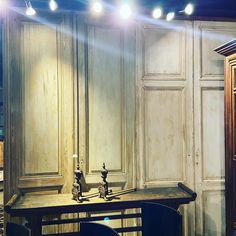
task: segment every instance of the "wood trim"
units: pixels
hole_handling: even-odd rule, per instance
[[[230,54],[236,53],[236,39],[235,39],[231,41],[218,47],[214,49],[214,51],[222,55],[227,56],[232,55]]]
[[[19,179],[18,188],[22,190],[22,189],[37,188],[55,187],[60,188],[62,187],[65,181],[63,176],[41,176],[35,177],[37,176],[29,177],[24,176]]]

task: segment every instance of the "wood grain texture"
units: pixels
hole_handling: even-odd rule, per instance
[[[161,188],[140,189],[134,192],[125,194],[113,199],[110,201],[104,201],[104,199],[98,198],[93,198],[88,201],[85,201],[81,203],[77,203],[76,201],[72,200],[71,194],[62,194],[26,195],[21,197],[8,211],[11,215],[17,215],[21,216],[31,214],[43,213],[43,215],[57,214],[58,213],[85,211],[86,212],[100,211],[104,211],[108,209],[112,210],[119,209],[123,209],[122,205],[126,208],[139,208],[142,201],[151,201],[170,202],[178,204],[185,203],[195,200],[193,196],[179,187],[163,187]]]
[[[166,88],[160,89],[156,88],[145,88],[144,97],[144,107],[145,147],[145,155],[144,157],[146,161],[145,167],[146,173],[146,182],[155,181],[169,181],[184,180],[185,170],[182,159],[185,152],[183,143],[184,137],[183,127],[184,123],[184,90],[180,88]]]
[[[59,114],[61,107],[59,98],[60,90],[60,85],[57,68],[59,52],[57,38],[58,38],[57,31],[55,31],[42,25],[38,25],[34,23],[24,23],[22,27],[23,47],[23,51],[21,56],[23,67],[23,102],[24,112],[23,116],[24,138],[24,169],[25,175],[30,175],[51,173],[58,174],[59,172],[59,161],[60,157],[59,148],[59,134],[61,128],[59,122]]]
[[[176,28],[166,26],[161,27],[155,26],[144,26],[142,34],[143,34],[143,43],[142,47],[143,53],[143,77],[148,80],[166,80],[180,78],[184,80],[185,78],[185,44],[186,40],[185,36],[186,30],[185,26],[179,22],[175,22]],[[169,66],[171,63],[171,67]]]
[[[223,24],[220,22],[208,22],[206,23],[202,22],[200,27],[201,45],[201,52],[200,50],[201,56],[201,79],[206,80],[222,80],[224,73],[224,59],[221,55],[217,54],[213,51],[214,48],[226,42],[235,38],[236,34],[235,32],[236,28],[234,23]]]
[[[130,30],[117,26],[108,24],[102,21],[97,24],[93,21],[88,23],[86,21],[82,23],[80,18],[79,20],[78,37],[84,36],[79,43],[79,50],[84,52],[85,56],[78,54],[79,78],[79,111],[78,115],[79,125],[79,156],[85,176],[85,180],[88,188],[96,186],[100,180],[100,170],[104,161],[109,171],[108,182],[113,185],[122,188],[126,185],[131,187],[135,182],[133,174],[134,166],[129,164],[134,162],[134,122],[135,96],[134,92],[135,84],[135,45],[131,44],[135,36],[134,29]]]
[[[72,43],[71,35],[62,33],[71,31],[71,22],[68,17],[55,17],[51,28],[44,25],[19,16],[15,16],[4,23],[13,26],[6,35],[6,47],[8,48],[5,66],[9,68],[8,79],[6,90],[7,102],[6,117],[10,117],[6,126],[6,141],[7,145],[6,156],[6,168],[8,173],[12,173],[13,177],[6,178],[9,184],[16,193],[20,189],[23,191],[31,191],[37,189],[42,190],[59,189],[63,191],[71,191],[73,176],[72,168],[73,162],[72,158],[74,143],[73,137],[74,127],[74,118],[73,114],[74,110],[73,101],[74,86],[73,82]],[[9,156],[13,158],[9,164]],[[11,98],[11,94],[15,94],[14,98]]]
[[[225,235],[225,226],[222,224],[224,215],[224,207],[222,192],[224,191],[227,180],[224,177],[225,168],[224,161],[225,154],[224,151],[224,126],[227,125],[224,121],[223,116],[228,110],[227,105],[223,107],[223,88],[227,90],[224,86],[224,71],[223,56],[218,55],[212,50],[217,46],[226,40],[232,39],[235,34],[235,24],[228,22],[195,22],[195,31],[196,39],[194,43],[194,53],[196,62],[194,65],[194,87],[195,139],[195,171],[196,189],[198,196],[196,203],[199,207],[196,210],[196,234],[202,235],[207,234]],[[214,207],[215,201],[219,201],[220,206]]]
[[[122,57],[123,53],[122,38],[122,33],[120,29],[97,27],[88,27],[88,64],[89,102],[88,106],[89,112],[89,164],[89,173],[96,171],[100,171],[102,163],[105,162],[110,171],[118,171],[122,172],[124,163],[122,145],[122,136],[124,131],[122,126],[124,113],[123,102],[123,98],[122,94],[124,90],[123,83],[123,62]]]

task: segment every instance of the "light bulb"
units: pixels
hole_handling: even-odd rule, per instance
[[[56,1],[54,0],[50,0],[49,5],[49,6],[51,10],[51,11],[55,11],[58,7],[58,5]]]
[[[159,8],[155,8],[152,13],[153,18],[157,19],[161,17],[162,15],[162,10]]]
[[[190,3],[188,4],[187,4],[184,10],[185,14],[190,15],[193,13],[194,9],[194,5]]]
[[[35,9],[33,8],[31,7],[33,6],[28,6],[30,7],[27,7],[26,11],[26,15],[31,16],[35,15],[36,13]]]
[[[169,12],[166,17],[166,20],[169,21],[173,20],[175,16],[175,13],[173,12]]]
[[[120,14],[121,18],[126,19],[128,19],[131,15],[132,14],[131,9],[129,5],[125,3],[125,4],[122,5],[120,9]]]
[[[0,8],[5,8],[7,4],[6,0],[0,0]]]
[[[99,14],[103,11],[103,7],[101,2],[99,1],[97,1],[93,3],[92,7],[92,11],[97,14]]]

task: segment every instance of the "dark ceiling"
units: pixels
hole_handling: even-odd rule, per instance
[[[181,11],[187,3],[191,2],[195,4],[195,10],[193,18],[205,17],[210,18],[219,18],[217,17],[226,18],[232,18],[236,19],[236,0],[188,0],[145,0],[124,0],[127,1],[135,2],[139,9],[139,11],[149,13],[154,6],[158,5],[162,6],[165,13],[166,13],[172,10],[176,12]],[[82,11],[86,10],[88,6],[89,0],[57,0],[60,9],[71,10],[75,10]],[[32,5],[36,8],[48,9],[48,0],[31,0]],[[25,6],[24,0],[8,0],[15,6]],[[123,0],[103,0],[106,2],[115,5],[116,2],[120,2]]]

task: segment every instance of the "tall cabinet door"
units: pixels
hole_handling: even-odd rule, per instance
[[[74,144],[73,135],[73,68],[71,48],[72,46],[72,39],[69,34],[63,33],[71,31],[70,19],[57,14],[53,19],[47,18],[50,26],[32,20],[19,15],[15,15],[11,12],[5,20],[5,53],[4,60],[6,104],[6,142],[5,169],[6,177],[4,193],[6,201],[14,193],[20,192],[43,191],[70,192],[73,180],[72,163],[72,157]]]
[[[236,180],[236,53],[227,57],[225,61],[226,61],[225,66],[226,75],[225,88],[225,101],[226,111],[225,115],[226,129],[226,161],[226,202],[226,227],[227,235],[232,235],[236,230],[236,204],[235,200],[236,194],[236,184],[235,186]]]
[[[195,168],[196,190],[198,194],[196,201],[196,235],[213,235],[218,236],[225,235],[225,196],[224,192],[225,188],[225,170],[224,165],[225,155],[224,132],[224,58],[212,50],[218,46],[232,39],[236,36],[236,28],[235,23],[219,22],[195,22],[194,30],[195,34],[194,49],[194,90],[195,146]]]
[[[138,67],[137,76],[137,129],[137,153],[138,159],[137,164],[138,172],[137,179],[139,187],[176,186],[178,182],[182,182],[193,188],[193,101],[193,94],[192,47],[192,26],[191,22],[179,21],[175,21],[170,24],[160,21],[157,25],[141,24],[137,31],[137,63]],[[194,213],[194,203],[190,203],[184,210],[185,235],[193,234],[193,228],[188,227],[188,221],[191,225],[195,223],[193,219]]]
[[[84,173],[87,189],[96,188],[101,180],[101,173],[102,164],[105,163],[106,167],[109,171],[107,181],[114,189],[119,188],[126,188],[134,185],[134,104],[135,98],[134,94],[135,82],[135,59],[134,55],[135,45],[134,43],[135,39],[134,29],[127,28],[117,25],[108,24],[103,22],[84,22],[78,17],[78,67],[79,71],[78,86],[78,114],[79,126],[78,130],[79,150],[79,160]]]

